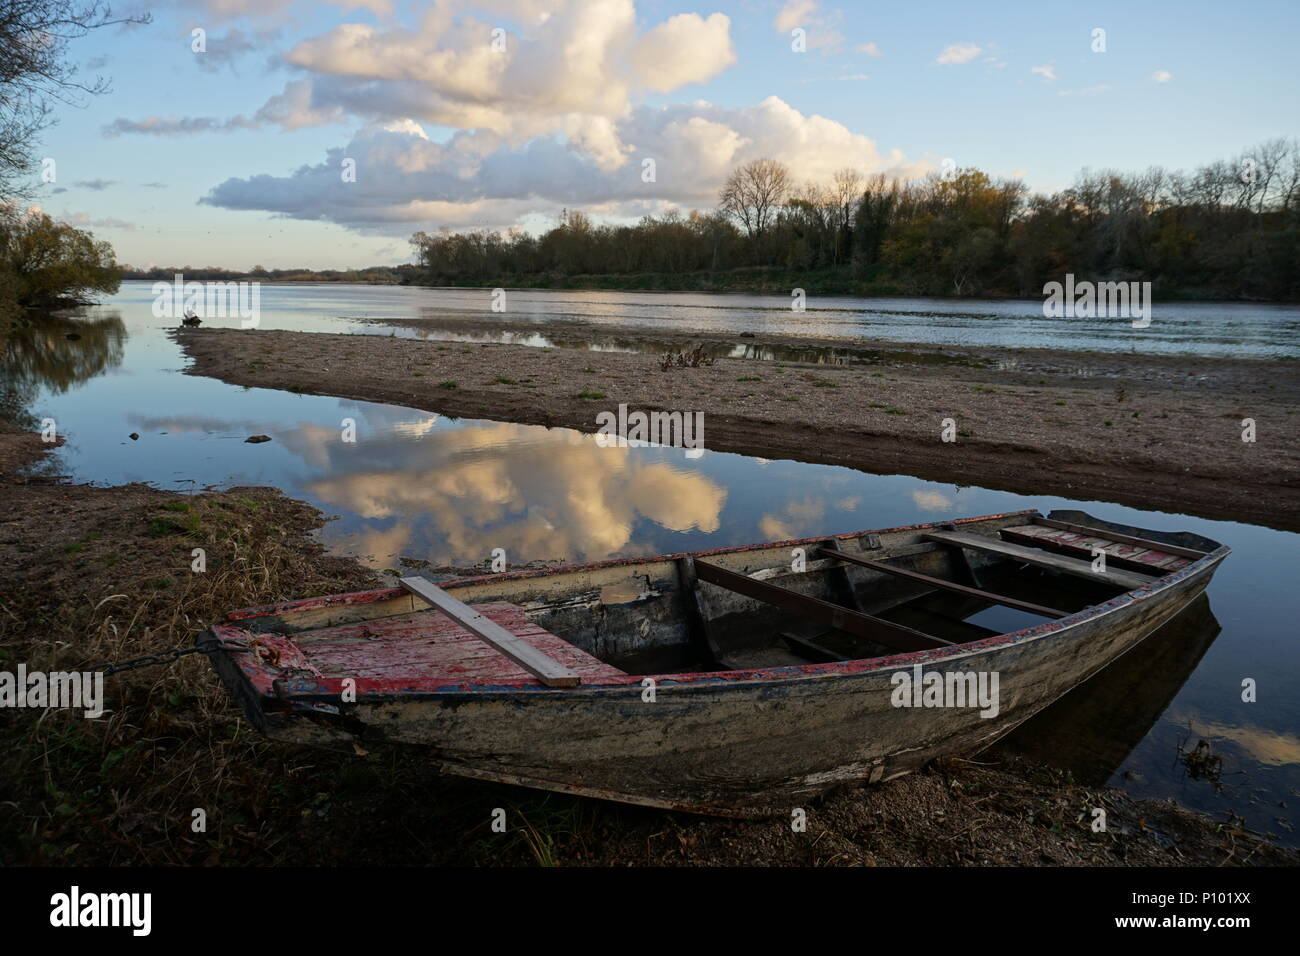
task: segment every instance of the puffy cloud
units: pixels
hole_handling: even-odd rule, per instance
[[[946,65],[963,64],[970,62],[980,55],[983,49],[979,45],[968,42],[949,44],[941,51],[936,60],[937,63]]]
[[[572,130],[568,144],[546,135],[519,142],[489,131],[460,131],[445,142],[434,142],[411,120],[366,127],[344,147],[330,150],[324,161],[283,176],[264,175],[230,179],[216,186],[201,202],[222,208],[266,211],[293,218],[325,220],[360,228],[400,232],[416,221],[441,225],[503,227],[532,212],[550,212],[560,205],[600,206],[610,215],[651,213],[667,204],[711,206],[727,173],[736,165],[766,156],[788,164],[796,180],[827,180],[842,166],[908,178],[925,172],[927,165],[909,162],[896,150],[883,155],[873,140],[825,117],[804,114],[773,96],[751,107],[725,108],[702,102],[655,108],[641,106],[624,119],[597,130]],[[656,183],[641,181],[641,159],[655,159]],[[356,160],[356,182],[343,182],[340,171],[345,158]]]
[[[1029,71],[1033,74],[1041,75],[1046,81],[1054,81],[1057,79],[1053,65],[1044,65],[1040,66],[1032,66]]]
[[[1151,75],[1151,79],[1157,83],[1165,83],[1172,79],[1172,73],[1165,70],[1158,70]]]
[[[615,162],[617,147],[608,137],[608,124],[628,114],[640,92],[667,92],[714,77],[736,61],[727,15],[678,14],[641,33],[633,0],[502,0],[488,7],[506,23],[523,24],[510,32],[463,9],[466,0],[449,0],[424,11],[415,25],[344,23],[323,34],[299,41],[279,58],[284,65],[304,73],[251,117],[116,120],[104,132],[169,134],[226,131],[269,124],[292,130],[352,116],[370,122],[405,118],[454,128],[488,130],[521,139],[550,133],[579,131],[591,144],[601,140],[605,165]]]
[[[705,19],[694,13],[677,15],[652,29],[638,42],[632,58],[642,86],[658,92],[667,92],[689,83],[706,81],[736,62],[736,55],[730,39],[730,19],[721,13],[715,13]]]
[[[688,83],[707,81],[735,62],[728,17],[717,12],[706,18],[693,13],[674,16],[639,36],[633,0],[559,0],[529,27],[504,37],[504,50],[493,45],[493,24],[434,10],[415,28],[380,29],[362,24],[344,24],[322,36],[299,43],[285,54],[285,62],[311,74],[315,101],[322,106],[338,106],[366,119],[412,118],[441,125],[490,130],[508,135],[529,136],[564,128],[575,114],[612,120],[626,114],[637,91],[669,92]]]
[[[436,546],[438,555],[462,563],[478,561],[507,540],[510,561],[566,556],[581,561],[646,552],[648,544],[635,542],[632,532],[641,517],[673,532],[717,532],[728,491],[705,474],[637,455],[632,449],[600,449],[591,435],[510,424],[480,423],[429,434],[419,440],[372,440],[366,456],[338,454],[337,432],[320,436],[301,431],[281,436],[292,451],[314,461],[309,447],[321,440],[331,466],[305,487],[315,499],[358,516],[324,530],[327,540],[350,534],[357,551],[380,567],[392,566],[407,549],[429,553]],[[411,537],[433,533],[437,544]]]

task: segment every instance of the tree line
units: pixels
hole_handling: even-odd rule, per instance
[[[216,266],[197,267],[185,265],[138,268],[127,265],[122,267],[122,279],[172,282],[178,272],[188,280],[295,282],[329,282],[383,284],[409,284],[420,277],[415,265],[375,266],[356,269],[332,269],[316,270],[305,267],[294,267],[270,269],[257,265],[248,270],[229,269]]]
[[[1020,180],[991,177],[976,168],[956,169],[907,183],[843,168],[828,183],[795,183],[787,166],[767,158],[734,169],[721,189],[715,209],[647,216],[635,224],[597,224],[581,211],[565,210],[554,227],[536,235],[521,230],[418,233],[410,239],[425,281],[436,284],[547,284],[576,277],[669,277],[712,274],[717,289],[771,277],[773,286],[804,275],[814,287],[833,277],[835,290],[915,295],[1038,297],[1044,284],[1073,272],[1079,280],[1152,281],[1159,292],[1283,301],[1300,299],[1300,142],[1278,139],[1185,173],[1154,167],[1139,173],[1083,170],[1068,189],[1033,195]]]

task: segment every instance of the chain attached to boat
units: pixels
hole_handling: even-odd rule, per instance
[[[125,660],[92,667],[90,671],[100,671],[106,676],[121,672],[169,663],[191,654],[201,653],[210,655],[218,651],[248,651],[247,647],[235,644],[226,644],[213,636],[209,636],[192,647],[175,648]]]

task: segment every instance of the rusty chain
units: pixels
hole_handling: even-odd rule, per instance
[[[175,648],[117,662],[106,663],[89,669],[93,671],[101,671],[106,676],[121,672],[169,663],[191,654],[201,653],[210,655],[218,651],[248,651],[247,647],[235,644],[225,644],[213,636],[209,636],[192,647]]]

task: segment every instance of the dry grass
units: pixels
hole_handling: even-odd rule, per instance
[[[21,493],[23,504],[0,515],[0,545],[5,585],[0,623],[0,665],[25,663],[30,670],[73,670],[190,644],[197,632],[232,608],[289,596],[355,589],[373,584],[370,574],[352,562],[324,556],[306,533],[321,520],[315,510],[262,488],[185,497],[134,485],[114,490],[33,483],[5,488],[10,501]],[[99,720],[86,720],[79,711],[0,711],[0,726],[10,744],[0,758],[0,819],[8,841],[2,856],[31,863],[178,863],[220,859],[222,850],[251,840],[265,853],[277,844],[261,811],[275,780],[292,768],[280,759],[263,760],[267,746],[253,738],[231,708],[205,659],[194,655],[172,664],[114,675],[106,680],[107,712]],[[189,825],[193,808],[208,810],[208,833],[193,835]],[[191,571],[194,548],[206,550],[206,573]]]

